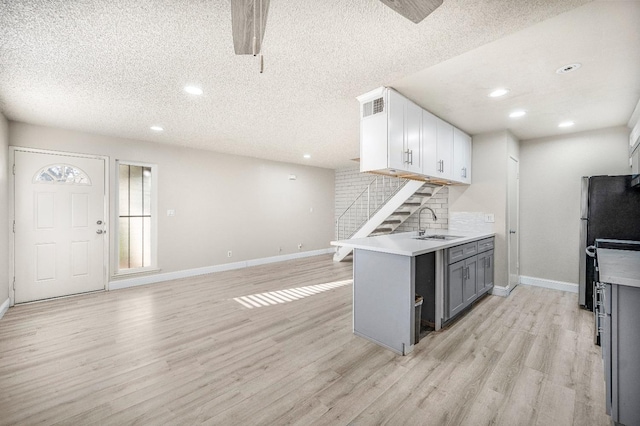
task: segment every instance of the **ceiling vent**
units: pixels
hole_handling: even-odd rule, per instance
[[[363,105],[363,118],[383,112],[384,112],[384,98],[380,97],[364,104]]]
[[[559,68],[556,71],[557,74],[566,74],[574,71],[580,68],[582,64],[578,63],[572,63],[574,64],[569,64]]]

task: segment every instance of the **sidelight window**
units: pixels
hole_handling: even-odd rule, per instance
[[[155,184],[156,166],[150,165],[122,162],[117,162],[118,174],[117,188],[118,212],[117,232],[118,244],[118,257],[117,272],[122,273],[138,272],[156,268],[156,256],[155,249],[156,233]]]

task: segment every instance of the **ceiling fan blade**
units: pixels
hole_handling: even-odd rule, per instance
[[[256,55],[260,53],[262,43],[264,35],[269,4],[269,0],[231,0],[232,32],[235,53],[239,55],[248,54]]]
[[[444,0],[380,0],[380,1],[406,18],[416,23],[419,23],[442,4]]]

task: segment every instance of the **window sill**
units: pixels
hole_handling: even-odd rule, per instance
[[[133,270],[119,271],[115,273],[111,276],[111,279],[125,278],[126,277],[146,275],[161,272],[161,268],[155,268],[151,269],[137,269]]]

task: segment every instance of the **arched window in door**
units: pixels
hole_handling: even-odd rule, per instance
[[[68,164],[52,164],[54,165],[49,165],[43,168],[35,174],[33,181],[35,183],[73,184],[82,185],[91,185],[91,181],[86,173],[80,169]]]

